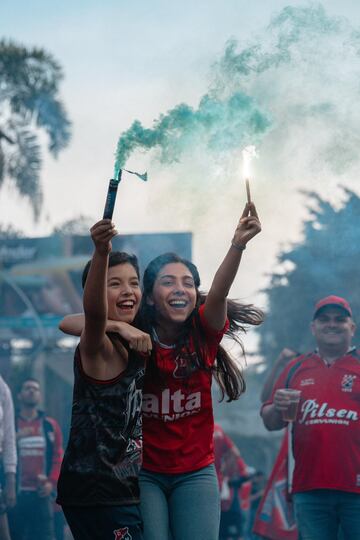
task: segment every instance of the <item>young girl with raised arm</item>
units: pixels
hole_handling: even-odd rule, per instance
[[[147,365],[143,395],[143,437],[144,441],[143,466],[140,476],[141,500],[145,540],[167,540],[170,529],[173,540],[217,540],[220,512],[218,485],[214,466],[213,433],[214,425],[211,394],[212,375],[217,379],[223,392],[230,400],[237,399],[245,387],[240,369],[219,344],[225,332],[234,338],[236,330],[243,330],[245,324],[261,324],[264,314],[255,308],[227,301],[227,296],[236,275],[243,251],[248,243],[261,229],[254,204],[247,204],[234,234],[230,247],[213,280],[209,293],[205,296],[199,293],[200,278],[195,265],[172,254],[166,254],[155,259],[148,265],[143,277],[143,296],[139,322],[142,329],[152,334],[154,346],[151,358]]]
[[[111,252],[111,240],[116,232],[110,220],[102,220],[92,227],[91,234],[95,249],[92,259],[85,268],[83,274],[85,323],[74,359],[74,390],[70,436],[60,473],[57,502],[61,505],[75,540],[87,540],[142,539],[142,521],[140,517],[138,475],[141,463],[141,397],[144,375],[144,357],[137,353],[130,353],[118,335],[106,334],[107,318],[131,324],[140,306],[141,294],[139,283],[139,271],[136,257],[120,252]],[[141,349],[151,349],[151,338],[140,332]]]

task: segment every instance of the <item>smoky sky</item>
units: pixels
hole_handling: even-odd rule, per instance
[[[160,114],[151,127],[144,127],[138,118],[119,138],[116,155],[116,166],[122,166],[135,150],[156,149],[155,156],[162,162],[169,163],[182,160],[185,154],[201,150],[211,156],[228,154],[249,144],[255,144],[262,149],[277,148],[277,157],[281,155],[285,168],[287,160],[300,168],[300,173],[306,175],[320,172],[336,176],[345,174],[358,162],[357,151],[359,143],[359,110],[358,103],[360,66],[360,29],[354,28],[345,18],[330,16],[321,4],[312,4],[302,7],[286,7],[273,16],[268,26],[246,43],[231,37],[225,45],[223,54],[211,67],[208,93],[200,98],[197,109],[182,102],[171,110]]]

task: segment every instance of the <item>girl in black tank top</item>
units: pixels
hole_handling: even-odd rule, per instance
[[[83,273],[85,325],[74,357],[74,389],[70,435],[59,478],[57,503],[61,504],[75,540],[142,539],[142,522],[139,509],[139,497],[138,474],[141,464],[142,437],[141,432],[141,399],[145,365],[145,355],[128,349],[120,339],[106,332],[107,319],[131,324],[137,312],[141,298],[137,258],[124,253],[111,252],[111,239],[117,233],[110,220],[102,220],[92,227],[91,234],[95,247],[93,258],[86,266]],[[144,352],[151,348],[151,341],[148,335],[138,331],[141,344],[137,349]]]

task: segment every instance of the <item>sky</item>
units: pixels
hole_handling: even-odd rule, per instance
[[[0,4],[0,35],[29,47],[44,47],[61,64],[64,74],[59,93],[72,122],[72,140],[55,161],[43,147],[44,161],[41,177],[44,195],[43,213],[35,224],[29,207],[9,185],[0,192],[1,222],[22,230],[29,236],[46,236],[59,224],[82,215],[92,217],[94,222],[101,218],[109,179],[113,174],[115,150],[120,136],[128,133],[134,121],[139,120],[144,137],[148,128],[154,136],[163,131],[151,148],[145,148],[140,135],[126,162],[128,168],[148,172],[149,181],[145,184],[130,176],[125,177],[119,188],[114,220],[120,233],[189,231],[193,232],[193,258],[199,268],[204,288],[208,288],[214,273],[228,247],[246,198],[241,168],[241,149],[248,144],[256,144],[259,156],[253,163],[251,190],[264,230],[248,245],[231,296],[266,307],[266,300],[261,292],[275,268],[277,253],[301,238],[302,223],[308,214],[306,199],[300,190],[314,190],[337,206],[342,203],[343,193],[339,186],[344,185],[359,193],[358,181],[360,162],[356,154],[359,146],[360,4],[355,0],[330,0],[320,3],[274,0],[188,0],[68,1],[58,2],[14,0]],[[186,104],[186,120],[179,114],[178,104]]]

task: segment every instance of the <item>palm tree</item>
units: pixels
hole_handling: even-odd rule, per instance
[[[50,54],[39,48],[30,49],[7,40],[0,40],[0,189],[7,178],[14,185],[20,195],[28,200],[32,208],[35,222],[38,218],[42,205],[42,190],[40,181],[41,153],[39,138],[42,132],[46,133],[48,141],[48,150],[55,157],[70,141],[70,123],[65,110],[58,98],[58,87],[63,75],[60,66]]]

